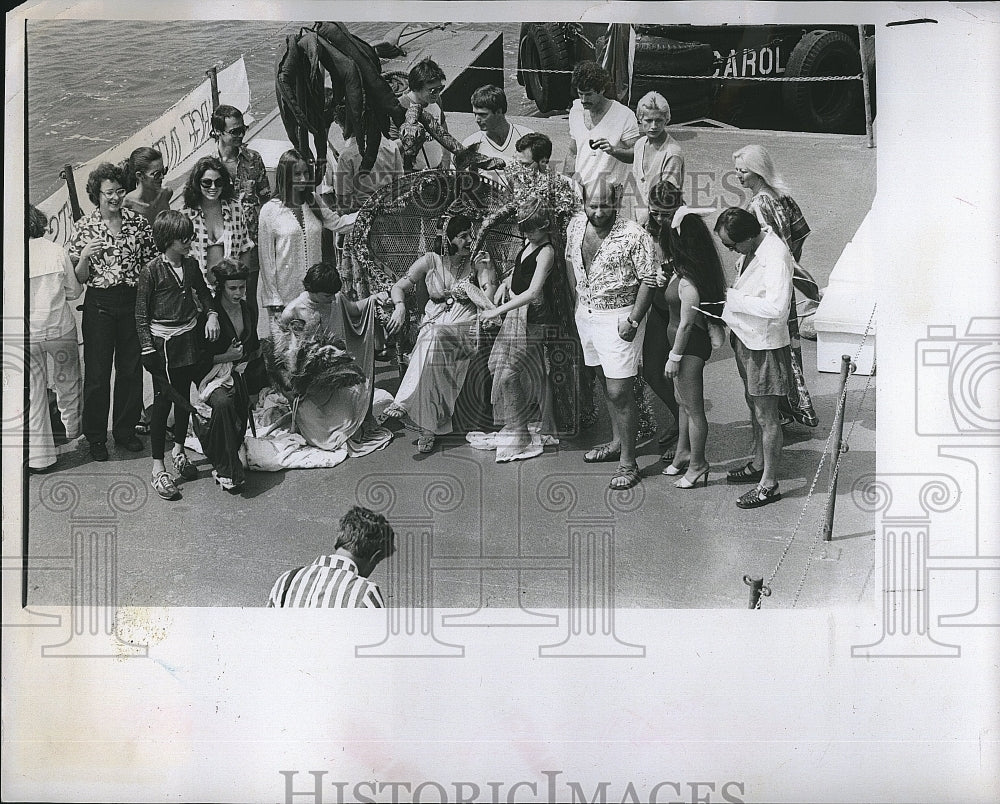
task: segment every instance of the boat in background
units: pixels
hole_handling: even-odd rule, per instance
[[[65,165],[61,175],[66,183],[37,206],[49,218],[48,237],[62,246],[68,241],[75,221],[94,208],[85,193],[77,191],[76,177],[85,177],[101,162],[122,163],[136,147],[150,146],[162,153],[167,174],[164,185],[174,193],[172,205],[179,208],[181,201],[179,190],[188,172],[197,160],[216,151],[211,134],[211,113],[220,104],[232,105],[245,114],[248,126],[247,145],[260,152],[269,171],[273,171],[280,154],[292,147],[282,131],[277,106],[257,121],[250,114],[250,87],[243,57],[221,70],[207,70],[208,78],[154,121],[122,142],[81,165]],[[442,95],[442,109],[454,112],[471,112],[470,97],[476,88],[488,83],[503,86],[503,33],[456,30],[451,22],[431,25],[406,24],[375,45],[389,57],[382,60],[383,74],[398,93],[406,90],[406,75],[417,62],[428,56],[440,61],[440,54],[447,52],[450,64],[444,65],[448,79]],[[330,140],[336,150],[344,147],[339,128],[333,125]]]

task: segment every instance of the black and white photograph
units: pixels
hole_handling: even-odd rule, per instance
[[[997,473],[1000,468],[1000,157],[997,150],[1000,17],[992,4],[413,3],[162,4],[140,11],[121,3],[38,3],[8,12],[3,352],[4,794],[5,800],[446,802],[513,801],[992,801],[1000,791],[996,647],[1000,616]]]

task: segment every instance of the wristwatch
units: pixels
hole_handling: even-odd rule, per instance
[[[635,322],[629,317],[628,316],[626,320],[630,327],[635,330],[639,328],[639,324]]]

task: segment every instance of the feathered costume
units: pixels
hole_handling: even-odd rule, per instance
[[[360,172],[367,173],[375,164],[382,135],[388,134],[391,121],[399,128],[404,164],[411,165],[428,133],[455,155],[457,169],[503,169],[503,160],[487,157],[470,148],[465,148],[418,104],[404,109],[381,73],[381,62],[375,50],[368,43],[352,34],[340,22],[318,22],[311,28],[305,28],[286,38],[286,49],[277,66],[276,93],[279,112],[290,141],[304,157],[313,158],[308,135],[313,137],[318,177],[325,174],[328,132],[338,106],[344,107],[344,137],[355,135],[362,158]],[[328,98],[325,83],[326,74],[330,77],[332,93]]]

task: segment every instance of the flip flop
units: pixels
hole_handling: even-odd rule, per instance
[[[621,449],[620,445],[616,447],[609,443],[598,446],[585,453],[583,460],[588,463],[597,463],[619,461],[621,454]]]
[[[630,467],[619,466],[612,478],[609,484],[609,488],[613,490],[627,490],[632,488],[639,484],[642,478],[637,465]],[[624,479],[624,483],[615,483],[620,479]]]

